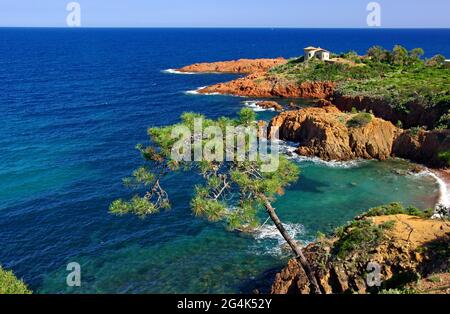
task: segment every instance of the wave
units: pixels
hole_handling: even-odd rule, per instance
[[[194,75],[198,73],[193,72],[182,72],[175,69],[167,69],[160,72],[170,74],[187,75]]]
[[[265,245],[264,254],[275,255],[284,255],[284,248],[286,244],[285,240],[279,232],[275,225],[270,224],[266,224],[259,229],[253,233],[253,236],[259,243],[272,240],[277,242],[276,245]],[[305,227],[301,224],[287,223],[283,225],[289,235],[294,239],[296,239],[300,236],[305,234]]]
[[[257,104],[259,101],[252,100],[250,101],[245,101],[244,104],[245,106],[250,108],[254,111],[256,112],[269,111],[275,111],[275,109],[273,108],[264,108],[257,105]]]
[[[298,147],[298,143],[291,142],[287,141],[279,140],[279,146],[280,152],[287,156],[287,158],[298,162],[311,162],[314,164],[332,168],[342,168],[346,169],[355,168],[359,167],[368,162],[367,160],[360,159],[349,161],[327,161],[323,160],[318,157],[302,156],[297,154],[296,151]]]
[[[207,86],[203,86],[201,87],[200,87],[195,90],[190,90],[185,92],[185,94],[190,95],[205,95],[209,96],[214,95],[222,95],[219,93],[200,93],[199,91],[203,89],[209,87]]]
[[[412,175],[419,176],[429,176],[435,179],[435,180],[439,187],[439,199],[436,205],[436,207],[440,205],[447,206],[445,207],[450,207],[450,188],[447,184],[439,175],[432,171],[428,169],[427,169]]]
[[[190,90],[185,92],[185,94],[192,95],[197,95],[201,94],[198,92],[202,89],[206,88],[208,86],[203,86],[201,87],[200,87],[195,90]]]

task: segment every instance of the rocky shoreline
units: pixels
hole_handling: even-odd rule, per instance
[[[185,73],[221,73],[244,74],[249,74],[257,72],[264,72],[275,66],[282,65],[288,62],[286,59],[280,57],[275,59],[244,59],[229,61],[224,61],[208,63],[197,63],[192,65],[186,66],[177,70],[178,72]]]
[[[215,85],[203,88],[198,91],[201,94],[220,94],[247,97],[272,98],[324,98],[329,97],[334,92],[335,84],[331,82],[304,82],[299,84],[273,77],[267,77],[265,73],[255,73],[248,76],[224,83],[219,83]]]
[[[296,152],[303,156],[312,156],[331,161],[346,161],[363,158],[383,160],[394,157],[403,158],[430,167],[430,173],[435,176],[441,188],[441,204],[450,206],[450,171],[447,162],[441,159],[439,153],[443,151],[450,151],[449,129],[428,131],[416,126],[432,126],[441,114],[440,109],[426,110],[419,105],[411,104],[412,112],[397,112],[385,100],[366,97],[350,97],[338,94],[335,82],[322,81],[297,83],[269,74],[270,67],[288,62],[281,59],[245,60],[194,65],[183,68],[178,71],[201,73],[239,73],[247,76],[234,80],[199,89],[198,94],[222,94],[260,98],[310,98],[320,100],[316,107],[284,111],[272,119],[268,127],[268,132],[272,137],[277,133],[280,139],[300,144]],[[365,293],[373,291],[364,278],[366,264],[372,260],[382,265],[382,274],[386,289],[398,286],[395,280],[404,275],[426,276],[449,268],[448,261],[427,248],[437,243],[448,243],[450,231],[448,223],[439,221],[397,214],[364,219],[375,229],[387,222],[394,221],[394,228],[386,232],[387,236],[368,251],[356,250],[344,257],[336,257],[336,247],[339,242],[338,238],[317,241],[304,249],[324,293]],[[292,259],[282,271],[278,273],[272,286],[271,293],[310,293],[307,277],[296,260]],[[280,111],[280,107],[269,101],[265,106]],[[425,280],[420,287],[437,288]],[[440,276],[449,284],[449,276]],[[421,290],[418,284],[413,289]],[[417,171],[429,171],[422,168]]]
[[[340,293],[356,293],[361,294],[393,289],[412,289],[417,293],[449,293],[450,278],[446,274],[448,267],[448,246],[450,230],[450,225],[443,221],[424,218],[403,214],[394,214],[359,218],[340,231],[341,234],[328,238],[322,237],[316,242],[304,248],[305,254],[313,269],[323,293],[331,294]],[[277,274],[271,289],[272,294],[310,294],[311,290],[305,274],[296,259],[291,259],[286,267]],[[381,286],[371,285],[369,274],[374,270],[378,271]],[[390,205],[393,209],[398,205]],[[421,279],[423,284],[419,285]]]
[[[215,84],[198,90],[198,94],[225,94],[239,96],[262,98],[305,98],[320,99],[320,107],[331,106],[342,112],[329,113],[331,109],[303,109],[295,111],[282,112],[271,123],[272,128],[276,125],[280,130],[280,139],[303,143],[297,152],[302,155],[319,157],[328,160],[336,160],[340,161],[358,158],[377,159],[383,160],[390,157],[400,157],[438,169],[444,168],[448,165],[438,157],[438,152],[450,149],[450,141],[445,140],[450,136],[449,130],[433,131],[428,131],[421,129],[410,131],[405,131],[393,125],[401,121],[404,127],[432,124],[441,113],[434,110],[428,112],[418,105],[415,111],[408,113],[398,113],[383,100],[364,97],[346,97],[336,93],[336,82],[307,82],[297,83],[270,75],[270,70],[273,66],[285,64],[288,60],[281,58],[276,59],[244,59],[233,61],[194,64],[178,70],[182,72],[211,73],[209,72],[249,74],[247,76],[228,82]],[[373,114],[374,120],[366,126],[352,129],[345,127],[340,120],[345,119],[345,113],[353,110],[362,111]]]
[[[335,106],[328,102],[325,106],[306,108],[298,110],[282,112],[269,123],[269,134],[273,137],[278,134],[279,139],[300,143],[297,153],[303,156],[314,156],[329,161],[345,161],[357,159],[372,159],[385,160],[391,157],[396,157],[406,159],[432,167],[441,168],[445,166],[445,162],[439,158],[438,152],[450,149],[450,143],[446,140],[450,134],[449,130],[435,131],[418,130],[416,133],[396,127],[390,122],[376,117],[369,113],[354,113],[342,112]]]

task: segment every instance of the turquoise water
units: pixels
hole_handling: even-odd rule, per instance
[[[82,290],[67,289],[64,285],[65,272],[51,274],[44,280],[42,292],[62,291],[71,292],[106,292],[181,293],[185,292],[216,293],[250,292],[257,288],[263,291],[270,283],[275,271],[282,266],[288,255],[281,249],[282,239],[278,236],[274,227],[269,224],[264,226],[260,233],[251,236],[238,233],[228,233],[219,225],[208,225],[190,216],[186,207],[183,213],[164,213],[157,218],[159,227],[155,230],[145,232],[141,235],[151,237],[153,233],[172,233],[167,239],[150,245],[140,245],[131,240],[108,245],[108,249],[75,259],[82,264],[84,277]],[[437,192],[434,179],[405,174],[398,174],[398,170],[407,169],[409,165],[402,161],[379,162],[367,161],[341,167],[316,164],[310,161],[299,162],[303,170],[302,179],[288,190],[285,196],[275,204],[281,218],[287,225],[289,232],[298,239],[307,243],[314,240],[317,231],[328,232],[369,208],[377,205],[399,200],[425,208],[432,203]]]
[[[208,223],[192,216],[188,204],[197,177],[190,175],[175,175],[164,182],[172,198],[173,210],[142,220],[136,217],[113,217],[107,211],[109,203],[116,198],[129,196],[133,193],[121,186],[121,180],[142,162],[134,148],[136,143],[146,142],[146,127],[174,123],[184,111],[196,111],[211,117],[234,115],[244,104],[245,99],[235,97],[189,95],[184,92],[236,77],[232,75],[168,75],[163,70],[197,62],[260,57],[297,56],[309,42],[336,51],[352,49],[362,52],[375,43],[390,47],[399,42],[410,48],[421,45],[429,53],[450,53],[448,46],[449,30],[385,30],[377,32],[360,30],[125,30],[0,29],[0,104],[2,111],[0,146],[0,263],[24,279],[34,291],[42,293],[125,292],[129,293],[196,292],[251,292],[254,288],[266,290],[274,274],[285,262],[288,256],[280,247],[281,242],[272,225],[267,224],[255,236],[226,232],[222,225]],[[344,164],[328,164],[313,160],[298,160],[302,169],[301,179],[275,204],[289,231],[300,241],[311,242],[318,231],[327,232],[373,206],[397,200],[424,208],[433,206],[438,196],[438,186],[432,177],[407,174],[408,164],[402,161],[377,162],[373,161]],[[82,267],[82,288],[66,288],[66,264],[77,261]],[[274,113],[259,111],[260,118],[269,119]]]

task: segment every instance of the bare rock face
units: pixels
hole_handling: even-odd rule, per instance
[[[391,157],[398,157],[425,164],[434,167],[447,167],[446,162],[438,157],[440,152],[450,151],[450,130],[437,130],[431,131],[419,130],[415,132],[409,130],[405,131],[394,126],[391,122],[372,116],[371,121],[361,126],[349,127],[348,121],[356,115],[342,112],[327,102],[323,102],[322,107],[316,107],[284,112],[272,119],[269,126],[269,136],[274,137],[277,131],[280,139],[300,143],[297,153],[303,156],[315,156],[328,161],[333,160],[346,161],[360,158],[384,160]]]
[[[224,83],[213,85],[200,90],[199,93],[207,94],[214,93],[251,97],[269,98],[273,97],[296,98],[325,98],[330,96],[334,91],[335,87],[335,83],[331,82],[309,82],[297,83],[266,74],[265,72],[258,72],[243,78]]]
[[[228,73],[245,74],[249,74],[257,72],[264,72],[275,66],[281,65],[287,63],[287,60],[283,58],[278,58],[274,59],[243,59],[231,61],[216,62],[210,63],[199,63],[190,65],[177,70],[181,72],[202,73]]]
[[[435,167],[444,167],[448,166],[445,162],[439,158],[439,152],[450,151],[450,130],[438,130],[430,131],[420,130],[416,133],[409,131],[404,132],[398,137],[396,139],[393,146],[393,155],[400,157],[409,159]]]
[[[427,108],[420,104],[416,103],[409,103],[408,106],[409,110],[400,112],[396,110],[390,102],[382,99],[363,96],[346,96],[335,93],[331,98],[333,98],[333,104],[343,111],[351,111],[353,107],[359,111],[365,110],[374,112],[372,113],[378,117],[396,124],[400,121],[402,122],[404,128],[408,128],[416,126],[426,126],[430,129],[434,128],[440,117],[449,110],[444,106],[436,106],[432,108]]]
[[[181,72],[204,73],[228,73],[247,74],[248,76],[224,83],[221,83],[201,89],[198,93],[209,94],[215,93],[240,96],[266,98],[275,97],[298,98],[324,98],[331,97],[335,90],[335,83],[331,82],[307,82],[299,83],[269,74],[268,71],[272,68],[287,63],[287,60],[283,58],[275,59],[242,59],[234,61],[230,61],[207,63],[197,63],[177,70]]]
[[[305,256],[308,260],[314,272],[323,293],[329,294],[336,293],[367,293],[371,288],[367,283],[367,263],[377,263],[380,267],[381,280],[385,288],[392,288],[396,286],[401,278],[412,285],[416,282],[415,276],[419,274],[423,277],[448,269],[449,264],[448,257],[446,258],[433,247],[448,247],[450,227],[444,221],[424,219],[405,215],[394,215],[369,218],[375,225],[390,222],[395,222],[393,228],[386,231],[384,239],[369,251],[357,248],[343,256],[337,258],[334,251],[337,238],[323,240],[312,244],[303,249]],[[272,294],[310,294],[311,290],[306,275],[296,259],[291,259],[286,266],[276,276],[271,289]]]
[[[319,108],[309,108],[293,111],[283,112],[272,120],[269,127],[269,133],[272,138],[278,129],[280,139],[301,143],[297,151],[300,155],[307,156],[316,156],[326,160],[351,160],[357,158],[378,159],[383,160],[391,157],[392,146],[397,135],[400,131],[392,123],[373,117],[371,121],[365,125],[360,127],[348,127],[346,122],[352,118],[352,114],[344,113],[333,106],[326,106]]]

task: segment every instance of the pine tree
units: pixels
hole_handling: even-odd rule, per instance
[[[181,171],[195,171],[202,175],[203,183],[195,187],[195,193],[190,203],[195,216],[205,218],[212,222],[224,222],[229,230],[251,230],[260,226],[260,212],[263,211],[273,222],[296,256],[308,277],[312,293],[321,294],[319,286],[312,270],[300,247],[286,231],[272,204],[276,197],[283,194],[286,187],[298,179],[299,171],[297,165],[281,156],[276,156],[278,163],[276,171],[265,172],[261,171],[263,165],[268,163],[273,156],[250,158],[249,137],[247,133],[245,143],[244,156],[238,150],[228,151],[226,145],[219,144],[230,140],[226,135],[227,128],[243,128],[256,125],[254,112],[248,108],[241,111],[238,119],[220,118],[214,121],[194,113],[186,113],[182,115],[180,123],[169,126],[149,129],[150,145],[146,146],[142,145],[137,146],[145,161],[144,165],[133,173],[132,177],[124,180],[126,185],[135,188],[143,188],[143,195],[137,195],[128,201],[120,199],[113,202],[110,207],[110,212],[117,215],[134,214],[143,217],[157,213],[162,209],[170,208],[170,199],[168,193],[163,189],[161,181],[170,173]],[[195,119],[202,119],[201,132],[208,134],[212,127],[221,131],[218,140],[196,134]],[[223,158],[213,158],[208,160],[190,161],[195,159],[195,149],[210,149],[209,150]],[[178,130],[185,130],[190,136],[184,138]],[[184,158],[173,158],[174,149]],[[187,154],[185,149],[192,143],[193,150]],[[231,154],[232,158],[224,158]]]

